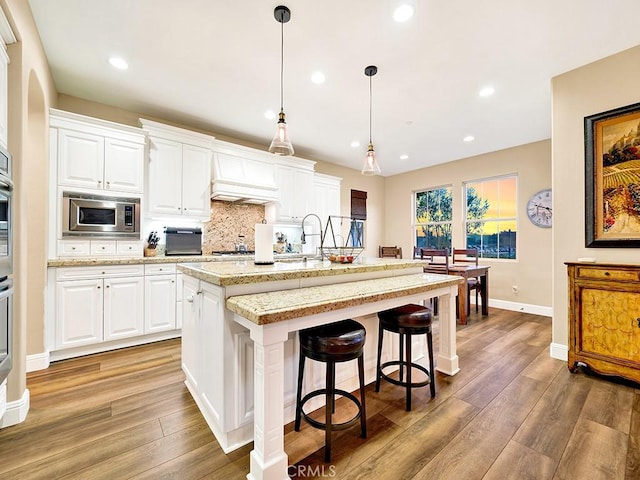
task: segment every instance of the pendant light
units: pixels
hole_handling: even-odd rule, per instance
[[[293,155],[294,150],[288,135],[287,126],[285,119],[285,114],[283,108],[283,25],[290,20],[291,14],[288,7],[280,5],[275,8],[274,13],[274,17],[281,25],[281,48],[280,83],[280,101],[281,107],[276,133],[272,141],[268,151],[277,155],[286,156]]]
[[[365,162],[361,174],[366,176],[381,175],[381,170],[375,158],[375,153],[371,138],[372,124],[372,78],[377,72],[377,66],[367,66],[364,71],[365,75],[369,77],[370,88],[369,89],[369,143]]]

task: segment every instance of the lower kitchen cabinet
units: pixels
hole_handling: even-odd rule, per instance
[[[144,334],[173,330],[177,328],[176,321],[176,303],[177,299],[176,280],[176,264],[151,264],[145,266],[145,309]]]
[[[61,281],[56,284],[56,338],[55,347],[60,348],[68,348],[143,334],[143,305],[144,285],[143,276],[139,277],[101,278]]]
[[[47,328],[48,350],[53,351],[52,358],[58,359],[167,338],[176,337],[176,330],[180,328],[182,311],[177,315],[178,296],[176,286],[176,264],[136,264],[109,266],[66,267],[50,269],[49,275],[50,303],[53,314]]]

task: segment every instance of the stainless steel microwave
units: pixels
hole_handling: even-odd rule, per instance
[[[63,214],[62,237],[74,236],[128,238],[140,238],[140,199],[81,194],[72,192],[63,192]]]

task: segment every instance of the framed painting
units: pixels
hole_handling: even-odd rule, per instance
[[[585,247],[640,247],[640,103],[584,117],[585,155]]]

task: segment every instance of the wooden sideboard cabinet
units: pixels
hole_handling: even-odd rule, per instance
[[[617,376],[640,383],[640,265],[567,262],[569,286],[569,343],[568,366],[571,372],[576,372],[581,362],[599,374]]]

